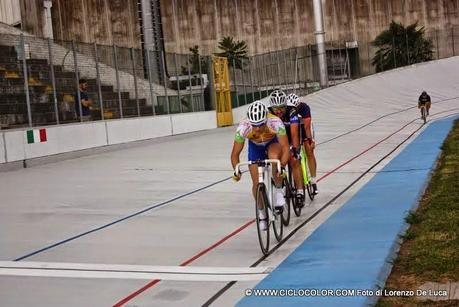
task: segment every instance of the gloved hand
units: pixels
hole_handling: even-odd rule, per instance
[[[287,173],[284,166],[282,166],[281,169],[280,177],[284,179],[287,178]]]
[[[300,150],[294,147],[292,149],[292,153],[294,157],[296,160],[300,160],[301,158]]]
[[[232,178],[232,179],[234,182],[238,182],[241,178],[242,174],[241,172],[236,173],[236,171],[234,171]]]

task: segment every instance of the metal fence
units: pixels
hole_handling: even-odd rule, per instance
[[[85,119],[77,117],[78,85],[80,78],[88,81],[88,94],[92,101],[91,120],[110,119],[215,110],[215,103],[212,99],[211,57],[194,54],[174,54],[113,46],[46,40],[28,36],[0,34],[0,128],[47,125],[82,121]],[[313,45],[274,51],[249,57],[239,62],[230,62],[231,95],[233,108],[244,105],[267,96],[275,88],[304,95],[320,89],[317,46]],[[375,73],[373,63],[377,49],[369,41],[345,42],[326,42],[329,86]],[[426,37],[432,41],[434,60],[457,55],[459,51],[459,26],[444,30],[426,31]],[[394,45],[388,47],[398,51],[406,48],[407,61],[394,58],[394,68],[411,63],[407,42],[394,41]]]

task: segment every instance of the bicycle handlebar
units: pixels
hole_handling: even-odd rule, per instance
[[[236,173],[240,173],[240,166],[247,165],[257,164],[263,166],[265,166],[270,163],[276,163],[278,172],[281,173],[281,164],[279,159],[266,159],[264,160],[259,160],[253,161],[241,162],[236,165],[235,170]]]

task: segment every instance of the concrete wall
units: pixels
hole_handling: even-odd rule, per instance
[[[39,143],[27,144],[26,132],[28,129],[0,132],[0,163],[19,161],[93,148],[155,138],[177,134],[217,128],[215,111],[195,113],[159,116],[140,118],[73,124],[57,126],[45,126],[47,134],[47,142]]]
[[[110,45],[115,44],[122,47],[127,47],[140,48],[140,30],[137,4],[137,0],[54,0],[52,3],[52,18],[54,39],[59,40],[84,42],[89,43],[96,42],[100,44]],[[16,0],[21,2],[21,14],[23,21],[22,29],[30,33],[39,37],[43,37],[43,0]]]
[[[162,18],[166,51],[171,52],[186,53],[191,46],[199,45],[204,54],[216,52],[218,40],[228,35],[247,42],[251,54],[255,54],[314,43],[314,18],[312,0],[227,0],[223,1],[209,0],[161,0]],[[326,40],[355,41],[367,42],[372,40],[393,20],[407,24],[417,21],[428,29],[449,29],[453,25],[459,25],[459,0],[323,0],[326,35]]]
[[[21,22],[21,18],[20,5],[19,0],[0,0],[0,21],[9,25],[15,25],[20,23]]]

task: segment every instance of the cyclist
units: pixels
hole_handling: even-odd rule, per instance
[[[299,125],[299,120],[295,108],[287,105],[287,96],[282,90],[274,90],[270,95],[269,100],[270,104],[269,111],[282,120],[285,127],[291,149],[290,164],[292,168],[292,174],[295,182],[297,202],[304,205],[304,186],[301,173],[300,158],[300,152],[299,148],[300,144],[299,133],[300,126]]]
[[[427,91],[423,91],[419,97],[418,102],[418,109],[421,109],[421,105],[422,107],[424,105],[426,108],[426,114],[429,115],[429,110],[431,106],[431,100],[430,96],[425,92]]]
[[[311,182],[314,194],[317,195],[318,191],[316,179],[317,162],[314,154],[315,144],[314,136],[312,126],[312,120],[310,108],[305,102],[301,102],[299,98],[296,94],[293,93],[287,96],[287,101],[290,106],[295,107],[301,126],[304,146],[307,157],[309,169],[311,174]]]
[[[268,113],[267,107],[260,101],[255,101],[249,107],[247,113],[247,118],[240,123],[237,129],[231,155],[231,161],[233,168],[240,162],[239,157],[244,145],[246,138],[248,141],[248,159],[251,161],[267,159],[279,159],[283,168],[288,163],[289,157],[289,151],[285,128],[281,120],[273,115]],[[273,176],[275,187],[275,196],[274,209],[281,213],[285,203],[285,199],[282,190],[282,179],[275,166],[273,169]],[[252,192],[255,199],[258,181],[258,170],[256,164],[249,166],[252,182]],[[259,210],[259,216],[262,221],[260,225],[263,230],[267,230],[267,218],[263,210]],[[239,181],[242,174],[234,172],[232,180]]]

